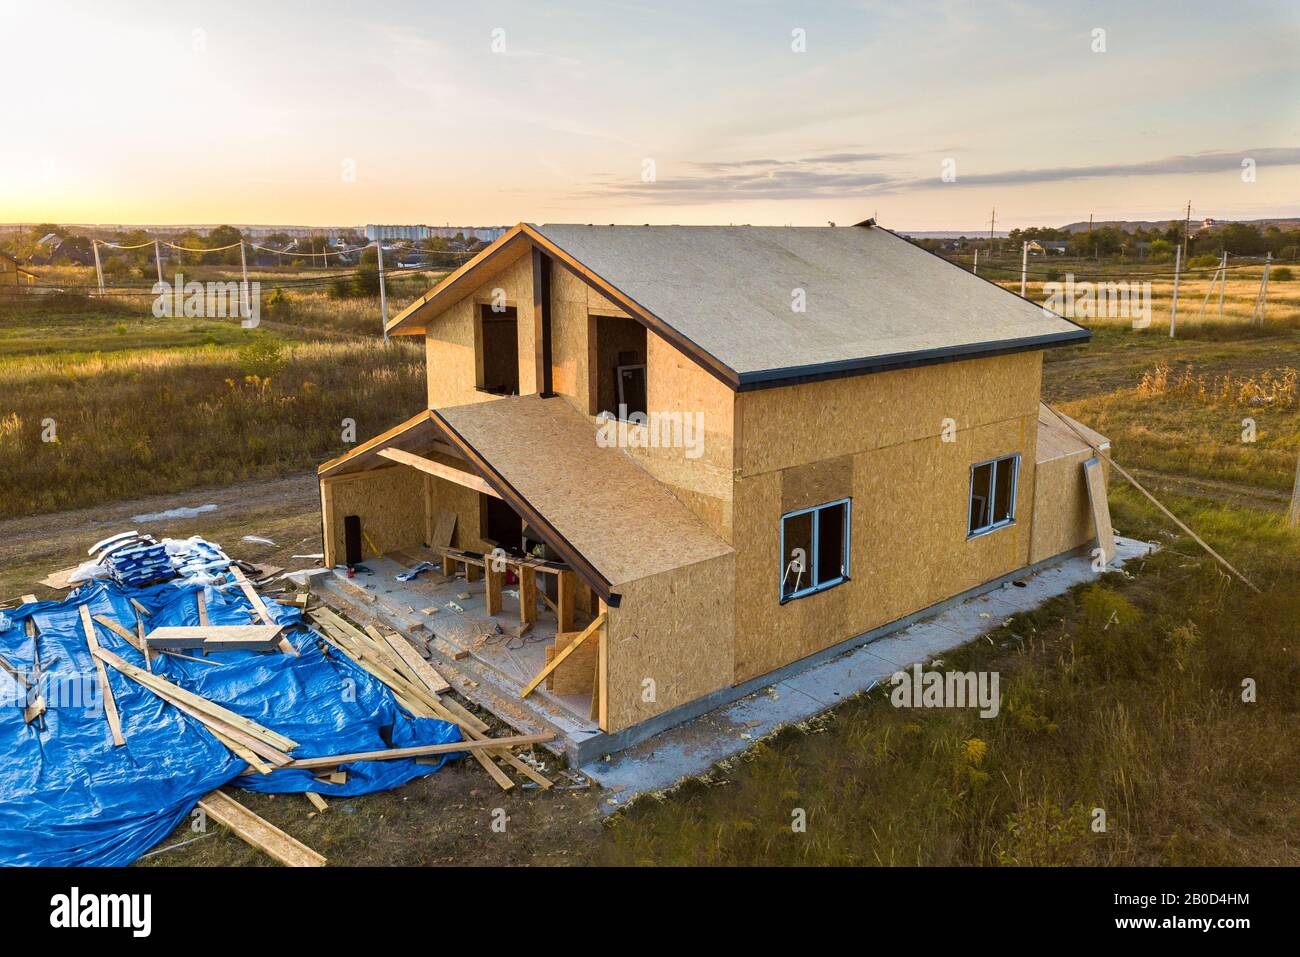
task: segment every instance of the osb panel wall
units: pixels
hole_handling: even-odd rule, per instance
[[[1010,355],[962,361],[743,393],[737,396],[737,415],[743,422],[736,465],[744,477],[941,434],[945,419],[954,419],[959,430],[1037,412],[1041,374],[1041,351]]]
[[[368,471],[357,475],[324,480],[332,548],[330,552],[335,563],[342,563],[345,559],[344,540],[344,517],[354,514],[360,516],[362,529],[381,553],[422,544],[425,536],[425,499],[422,473],[406,466],[393,466]],[[363,556],[372,556],[371,546],[363,539]]]
[[[743,681],[921,609],[1021,567],[1028,562],[1033,499],[1037,409],[1022,416],[957,431],[955,442],[946,443],[936,436],[838,457],[813,466],[804,465],[737,479],[735,521],[737,555],[735,681]],[[852,495],[850,581],[821,592],[780,605],[780,527],[782,513],[847,495]],[[1017,452],[1022,456],[1017,488],[1016,524],[968,540],[970,468],[976,462]]]
[[[734,595],[735,555],[730,553],[632,582],[621,587],[622,603],[608,611],[608,715],[607,732],[619,730],[729,685],[733,675]],[[646,678],[654,681],[654,701],[644,701]]]
[[[476,389],[475,314],[480,304],[493,302],[494,289],[504,289],[506,304],[517,308],[521,395],[536,392],[536,377],[533,328],[531,256],[526,252],[514,263],[481,285],[471,294],[430,322],[426,330],[426,360],[429,408],[441,408],[494,399],[493,395]]]
[[[476,552],[485,552],[492,548],[481,538],[480,517],[480,492],[434,476],[424,475],[427,498],[426,514],[432,516],[437,510],[443,510],[456,514],[457,520],[452,539],[453,547]],[[434,452],[425,456],[441,464],[464,470],[466,466],[463,461]]]
[[[732,537],[732,472],[734,457],[734,393],[654,333],[646,331],[648,404],[650,410],[703,416],[702,442],[670,447],[640,447],[626,449],[640,465],[661,482],[717,534],[729,543]],[[591,414],[591,397],[599,391],[591,358],[595,324],[590,317],[602,315],[624,316],[619,308],[566,269],[559,267],[552,270],[552,352],[553,388],[583,414]]]
[[[1029,561],[1033,563],[1047,559],[1093,541],[1096,537],[1082,465],[1093,454],[1090,449],[1038,463],[1033,504],[1033,520]]]
[[[587,414],[590,396],[587,285],[567,269],[557,264],[551,272],[552,388],[582,414]]]

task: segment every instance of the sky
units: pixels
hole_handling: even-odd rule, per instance
[[[986,231],[994,208],[999,229],[1085,220],[1181,218],[1190,200],[1195,220],[1300,216],[1300,3],[1235,0],[1231,3],[835,2],[578,2],[479,3],[247,2],[0,0],[0,77],[8,98],[0,134],[0,222],[499,225],[517,222],[847,224],[872,216],[893,229]]]

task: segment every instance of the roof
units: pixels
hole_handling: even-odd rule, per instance
[[[613,586],[726,554],[732,549],[622,449],[597,445],[595,425],[562,399],[528,395],[435,410],[434,415],[450,428],[453,444],[464,445],[485,464],[484,477],[505,496],[501,482],[539,514]]]
[[[734,389],[743,389],[1048,347],[1087,340],[1091,333],[1076,324],[971,273],[868,221],[854,227],[780,227],[517,225],[389,322],[390,333],[419,333],[429,321],[513,261],[531,245],[554,258]]]
[[[1071,430],[1071,426],[1088,439],[1093,445],[1107,451],[1111,445],[1109,439],[1085,425],[1057,410],[1053,410],[1043,403],[1039,403],[1036,462],[1040,464],[1052,460],[1091,451],[1090,446]],[[1061,421],[1063,417],[1070,426]]]
[[[378,454],[384,448],[400,448],[420,455],[436,445],[458,455],[537,530],[612,606],[619,603],[614,589],[624,583],[728,553],[732,549],[622,449],[597,445],[595,425],[563,400],[532,395],[502,398],[463,406],[424,411],[319,467],[318,476],[323,479],[391,462]]]

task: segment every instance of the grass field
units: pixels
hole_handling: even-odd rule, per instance
[[[983,640],[945,657],[944,668],[1000,671],[1003,709],[994,720],[949,710],[899,711],[879,691],[846,703],[822,720],[786,730],[712,774],[599,823],[597,791],[499,793],[468,761],[392,792],[334,803],[324,815],[292,797],[248,796],[249,807],[341,864],[526,863],[699,864],[1299,864],[1300,714],[1300,535],[1283,524],[1300,446],[1296,370],[1300,363],[1300,298],[1274,286],[1265,327],[1248,326],[1251,282],[1230,282],[1224,319],[1187,317],[1170,340],[1158,290],[1152,327],[1135,331],[1126,320],[1091,320],[1092,343],[1046,353],[1044,398],[1111,437],[1115,455],[1264,590],[1259,596],[1231,579],[1118,478],[1111,485],[1115,525],[1126,535],[1163,543],[1156,557],[996,627]],[[135,302],[0,307],[0,468],[8,483],[0,515],[17,516],[302,472],[343,449],[340,420],[353,417],[363,440],[424,404],[423,353],[404,342],[377,345],[378,303],[334,299],[315,289],[291,293],[287,313],[263,309],[264,328],[250,335],[228,321],[153,319]],[[248,531],[272,536],[289,552],[309,549],[318,522],[309,489],[288,507],[263,494],[247,530],[223,510],[184,527],[228,541]],[[150,861],[161,864],[253,864],[267,861],[227,833],[219,833]],[[68,563],[77,535],[73,523],[49,516],[60,542],[40,563],[11,553],[0,572],[8,593],[21,591],[14,570],[31,578]],[[497,805],[512,815],[507,835],[492,833],[486,819]],[[55,420],[58,442],[40,441],[45,419]],[[790,829],[796,807],[807,813],[807,832]],[[1258,686],[1255,703],[1240,699],[1247,677]],[[1254,442],[1243,441],[1244,418],[1254,419]],[[1105,811],[1106,830],[1093,830],[1096,808]],[[248,553],[249,560],[277,560],[279,553]],[[182,827],[170,842],[194,837]]]

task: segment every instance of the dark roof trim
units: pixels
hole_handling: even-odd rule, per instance
[[[447,421],[437,410],[431,410],[432,419],[445,436],[465,457],[491,486],[536,529],[543,533],[549,542],[567,563],[596,591],[609,607],[618,607],[622,597],[613,591],[610,582],[536,509],[466,440]]]
[[[738,391],[743,392],[930,365],[963,360],[1012,354],[1089,341],[1092,332],[1081,328],[1076,332],[1064,332],[1013,340],[1003,340],[915,352],[906,352],[891,355],[740,373]]]

